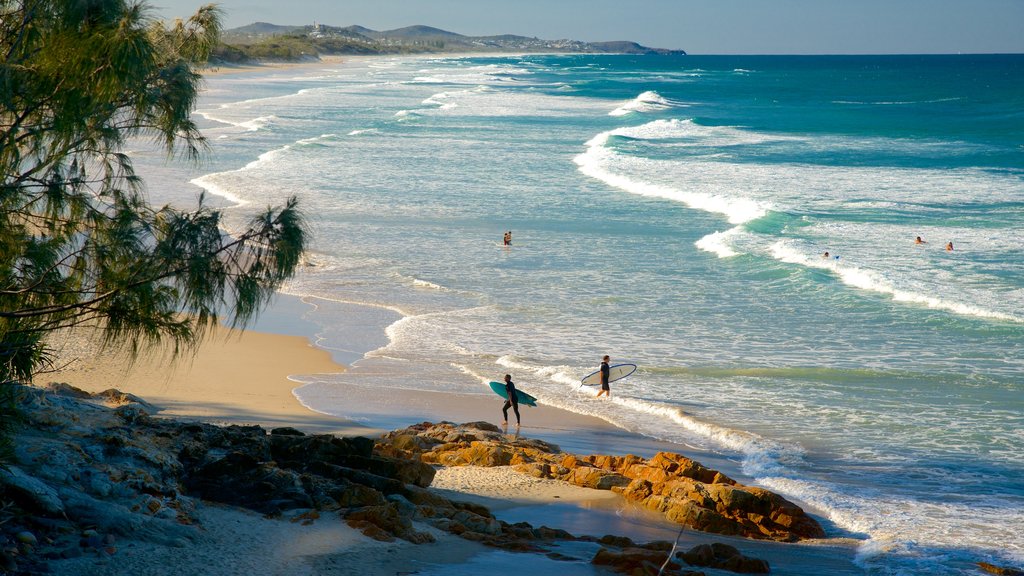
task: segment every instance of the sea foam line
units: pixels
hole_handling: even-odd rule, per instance
[[[791,247],[791,243],[786,240],[780,240],[771,245],[770,250],[773,257],[780,261],[812,268],[831,270],[844,284],[864,290],[890,295],[894,301],[921,304],[929,308],[948,311],[961,315],[995,319],[1020,323],[1024,322],[1024,317],[992,311],[966,304],[946,300],[897,288],[889,281],[876,272],[842,264],[838,260],[810,257],[804,253]]]
[[[702,250],[716,254],[720,258],[727,258],[739,255],[740,253],[736,251],[728,244],[728,240],[742,233],[742,227],[735,227],[723,232],[719,231],[706,235],[695,242],[695,246]]]
[[[583,174],[602,181],[612,186],[637,195],[667,199],[676,201],[698,210],[725,215],[731,224],[742,224],[765,216],[769,209],[768,205],[746,198],[731,198],[720,195],[698,192],[689,192],[664,185],[641,181],[614,172],[608,167],[622,157],[607,145],[613,136],[642,137],[641,134],[658,133],[658,128],[678,126],[678,121],[665,121],[659,120],[637,128],[622,128],[600,133],[586,143],[586,151],[576,156],[574,160]]]
[[[806,467],[803,447],[783,444],[754,434],[699,420],[676,407],[642,399],[620,395],[610,398],[608,402],[575,402],[564,393],[550,393],[542,386],[528,388],[545,405],[599,418],[628,431],[684,444],[679,438],[664,432],[676,426],[742,456],[741,469],[755,484],[806,503],[820,511],[840,528],[869,536],[858,548],[858,565],[870,566],[876,557],[886,557],[885,565],[890,565],[892,556],[897,555],[916,567],[932,562],[936,557],[928,548],[962,548],[965,543],[971,548],[964,556],[972,558],[980,554],[989,559],[997,553],[1017,558],[1024,556],[1015,539],[999,526],[1019,525],[1024,519],[1024,511],[996,501],[980,507],[949,503],[935,503],[867,491],[858,491],[852,487],[797,476],[796,470]],[[509,356],[502,356],[496,363],[512,370],[530,373],[522,380],[533,381],[545,378],[578,389],[579,382],[567,366],[532,366]],[[977,518],[993,528],[989,533],[964,543],[962,530],[949,530],[966,518]],[[919,547],[924,553],[919,555],[908,550]],[[474,372],[470,373],[484,382],[484,378]]]
[[[672,441],[679,441],[664,436],[663,430],[679,427],[702,439],[710,440],[719,446],[741,454],[743,458],[741,465],[744,473],[752,477],[767,474],[780,474],[783,461],[790,462],[802,459],[803,451],[800,447],[778,443],[752,433],[721,426],[700,420],[675,407],[643,399],[619,395],[609,399],[612,404],[625,409],[607,413],[600,411],[583,412],[603,419],[624,429]],[[497,359],[495,363],[513,370],[530,373],[534,380],[547,380],[580,391],[580,381],[575,370],[567,366],[532,366],[507,355]],[[544,395],[541,388],[539,398],[549,405],[579,413],[580,406],[564,401],[564,387],[560,387],[558,394]],[[635,418],[624,418],[623,414],[632,414]],[[593,394],[597,394],[592,388],[583,388]],[[653,422],[653,428],[646,429]]]

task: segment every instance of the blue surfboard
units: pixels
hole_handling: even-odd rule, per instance
[[[536,398],[518,389],[516,389],[517,402],[528,406],[535,407],[536,405]],[[498,395],[507,399],[507,395],[504,383],[500,382],[492,381],[489,384],[491,389]]]

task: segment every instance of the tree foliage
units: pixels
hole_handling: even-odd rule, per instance
[[[213,5],[205,6],[187,20],[166,25],[147,16],[147,6],[119,0],[0,0],[0,165],[3,171],[0,187],[0,381],[29,380],[47,361],[46,337],[56,330],[86,323],[101,328],[106,344],[137,354],[144,346],[170,340],[175,351],[195,344],[208,328],[225,316],[237,327],[251,321],[298,265],[307,235],[295,197],[254,217],[247,228],[228,237],[221,228],[221,213],[204,206],[202,196],[191,210],[151,206],[125,146],[147,138],[172,156],[197,162],[206,151],[205,139],[190,118],[202,81],[196,67],[205,62],[218,40],[221,16]]]

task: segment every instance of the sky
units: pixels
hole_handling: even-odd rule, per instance
[[[1024,0],[428,0],[219,0],[228,29],[259,21],[285,25],[320,24],[343,26],[356,24],[380,31],[418,24],[432,26],[467,35],[517,34],[551,40],[564,38],[587,41],[632,40],[647,46],[685,50],[692,54],[845,54],[1024,53]],[[185,17],[210,0],[146,0],[154,9],[154,15],[163,18]]]

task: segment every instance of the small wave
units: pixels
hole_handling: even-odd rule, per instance
[[[833,100],[832,104],[849,105],[908,105],[925,104],[938,103],[962,100],[962,97],[952,97],[948,98],[944,98],[928,100],[912,101],[860,101],[838,100]]]
[[[419,288],[424,288],[436,290],[445,290],[446,288],[440,285],[424,280],[417,279],[413,279],[413,286]]]
[[[733,237],[741,232],[741,227],[735,227],[723,232],[716,232],[705,236],[695,242],[695,246],[702,250],[714,253],[720,258],[728,258],[741,254],[728,245],[729,238]]]
[[[681,202],[692,208],[725,215],[731,224],[741,224],[763,217],[768,213],[769,205],[745,198],[734,198],[716,194],[686,191],[668,186],[636,179],[627,175],[617,173],[611,168],[621,156],[606,145],[613,136],[641,137],[646,134],[661,134],[670,133],[692,125],[690,121],[682,122],[675,120],[668,121],[660,120],[639,127],[613,130],[599,134],[586,143],[587,150],[573,159],[583,174],[605,182],[614,187],[642,196],[662,198]]]
[[[894,301],[921,304],[933,309],[943,310],[961,315],[1024,323],[1023,317],[987,310],[976,306],[947,300],[898,288],[877,272],[844,265],[838,258],[825,259],[816,255],[810,256],[803,252],[792,247],[788,240],[780,240],[772,245],[770,249],[772,256],[778,260],[807,267],[831,270],[845,284],[862,290],[876,292],[890,295]]]
[[[370,133],[377,133],[380,131],[375,128],[371,128],[367,129],[359,129],[353,130],[346,135],[353,136]]]
[[[446,110],[455,108],[458,106],[456,103],[448,101],[454,94],[447,92],[442,92],[433,95],[422,101],[421,103],[425,105],[431,105],[436,106],[441,110]]]
[[[969,505],[949,502],[931,502],[865,489],[854,491],[826,482],[779,476],[758,477],[758,485],[808,503],[821,511],[839,527],[852,532],[869,535],[870,539],[860,545],[855,562],[869,571],[878,562],[891,569],[896,565],[903,565],[907,570],[892,572],[898,574],[948,573],[949,550],[958,550],[965,564],[977,559],[979,551],[984,559],[992,558],[992,552],[1016,556],[1018,560],[1023,556],[1015,544],[1015,535],[1003,528],[1024,523],[1024,511],[1010,502],[997,498],[973,502]],[[959,529],[966,519],[971,519],[971,531]]]
[[[195,178],[190,181],[190,183],[202,189],[208,193],[225,199],[234,204],[235,208],[248,204],[247,201],[235,195],[224,188],[211,181],[210,179],[220,173],[216,173]]]
[[[497,358],[496,363],[507,368],[522,371],[528,371],[534,375],[537,379],[549,379],[554,382],[574,386],[578,386],[580,383],[574,372],[568,366],[543,366],[539,367],[528,365],[509,355]]]
[[[262,116],[248,120],[242,121],[231,120],[216,115],[210,112],[196,111],[196,113],[208,120],[244,129],[249,132],[259,131],[273,124],[280,119],[275,115],[270,115]]]
[[[322,134],[319,136],[303,139],[297,140],[295,144],[302,146],[323,146],[322,142],[327,141],[334,139],[336,135],[332,133],[327,134]]]
[[[241,168],[235,170],[213,173],[201,176],[190,180],[190,183],[204,189],[209,193],[226,199],[234,203],[236,208],[250,203],[221,186],[215,180],[224,175],[239,173],[253,169],[263,163],[271,161],[275,157],[291,148],[291,145],[286,145],[281,148],[269,151],[262,154],[255,160],[251,161]]]
[[[645,91],[633,99],[608,113],[611,116],[622,116],[631,113],[644,113],[655,112],[665,110],[673,107],[673,103],[663,97],[656,92],[652,91]]]

